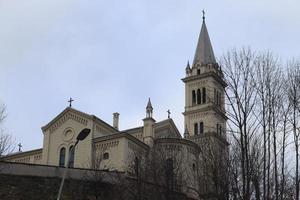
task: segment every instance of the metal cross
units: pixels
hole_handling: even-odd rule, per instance
[[[72,102],[74,101],[71,97],[68,102],[69,102],[69,107],[72,107]]]
[[[206,11],[202,10],[203,18],[202,16],[203,20],[205,20],[205,12]]]
[[[170,117],[170,115],[171,113],[169,109],[167,110],[168,116],[169,119]]]
[[[21,147],[22,147],[21,143],[18,144],[19,150],[20,153],[21,151]]]

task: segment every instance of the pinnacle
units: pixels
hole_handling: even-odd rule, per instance
[[[146,109],[151,109],[152,111],[153,108],[151,102],[150,97],[149,97]]]

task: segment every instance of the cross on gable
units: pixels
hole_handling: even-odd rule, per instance
[[[72,102],[74,101],[71,97],[68,101],[69,103],[69,107],[72,107]]]
[[[169,119],[170,117],[170,115],[171,113],[169,109],[167,110],[168,116]]]
[[[19,150],[20,153],[21,151],[21,147],[22,147],[21,143],[18,144]]]

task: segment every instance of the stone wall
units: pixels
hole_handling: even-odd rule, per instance
[[[0,174],[0,200],[56,200],[61,179],[61,174],[62,168],[47,166],[41,166],[21,164],[11,163],[1,163]],[[76,169],[71,169],[71,172],[65,182],[63,190],[62,200],[107,200],[127,200],[136,199],[136,191],[137,183],[134,178],[125,178],[124,174],[113,172],[100,171],[96,172],[92,170]],[[161,196],[156,200],[166,200],[165,196],[165,192],[163,188],[158,190],[150,184],[147,186],[150,195],[152,191],[161,191]],[[187,200],[186,195],[179,193],[170,193],[170,199],[175,200]],[[143,194],[143,196],[148,196],[147,194]]]

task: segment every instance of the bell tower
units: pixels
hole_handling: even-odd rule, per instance
[[[192,65],[188,62],[185,70],[186,72],[186,77],[182,79],[185,85],[185,109],[183,114],[184,116],[185,138],[192,140],[198,144],[201,145],[199,138],[210,136],[222,142],[226,143],[226,120],[224,96],[226,84],[223,78],[222,70],[216,61],[206,25],[204,14],[203,16],[203,21]]]

